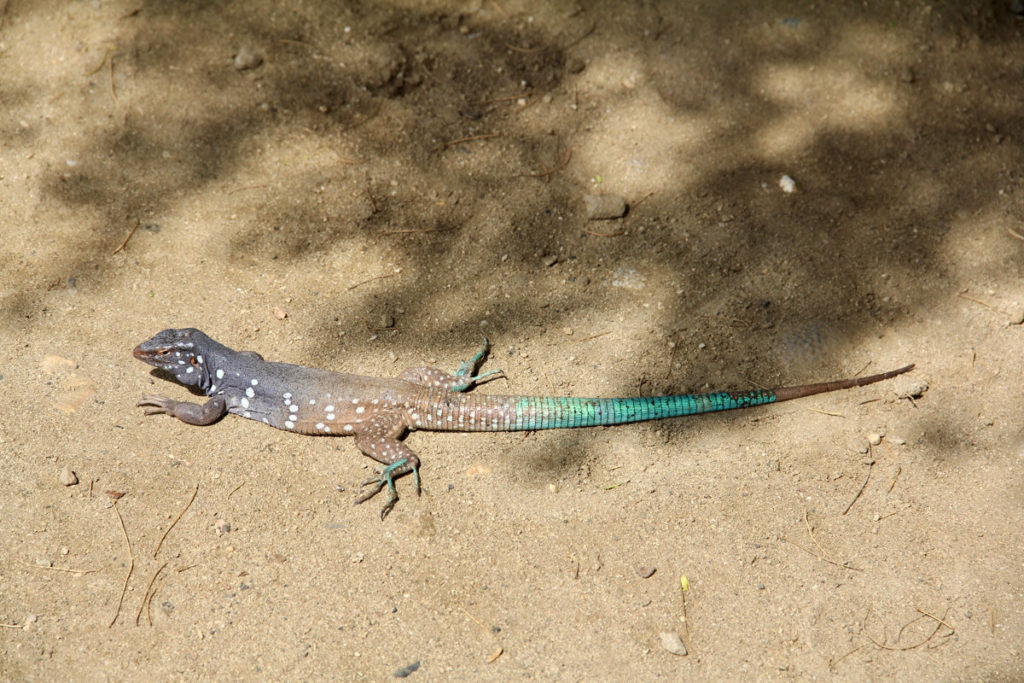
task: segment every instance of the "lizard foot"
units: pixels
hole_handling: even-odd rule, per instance
[[[387,485],[390,496],[381,511],[381,521],[385,519],[392,510],[399,499],[396,488],[394,484],[395,470],[406,467],[408,460],[404,458],[381,469],[376,475],[365,480],[360,485],[360,489],[370,487],[359,495],[354,502],[354,506],[360,504],[380,493]],[[417,494],[421,494],[419,470],[418,464],[412,468],[414,476]],[[399,471],[399,476],[404,473]]]
[[[173,415],[175,408],[179,402],[171,398],[160,396],[146,395],[135,405],[146,408],[144,415],[153,415],[164,414]]]
[[[481,349],[469,360],[462,363],[459,368],[452,377],[456,380],[448,387],[452,391],[461,392],[473,386],[474,384],[487,377],[496,375],[505,376],[503,370],[492,370],[473,376],[471,376],[486,354],[489,348],[489,342],[485,336]]]

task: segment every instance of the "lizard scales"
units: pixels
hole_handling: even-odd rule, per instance
[[[398,499],[393,479],[412,471],[419,491],[418,458],[399,438],[408,430],[476,432],[534,430],[600,426],[661,419],[751,407],[870,384],[910,371],[914,365],[866,377],[766,390],[625,398],[591,398],[465,394],[477,381],[498,371],[472,375],[486,352],[486,346],[453,374],[427,367],[408,368],[396,378],[374,378],[267,361],[255,352],[231,350],[197,329],[167,329],[134,348],[135,357],[170,374],[182,385],[195,387],[211,398],[203,405],[157,396],[145,396],[139,404],[150,414],[167,414],[193,425],[211,425],[229,412],[289,431],[311,435],[354,435],[361,452],[385,465],[380,474],[362,483],[369,488],[355,501],[360,504],[387,486],[391,495],[381,514],[385,517]]]

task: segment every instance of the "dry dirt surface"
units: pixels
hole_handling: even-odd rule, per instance
[[[1024,409],[1020,400],[1024,360],[1024,23],[1019,2],[530,2],[209,2],[0,0],[0,680],[228,680],[661,679],[1011,680],[1024,676]],[[168,327],[198,327],[225,344],[291,363],[384,377],[424,364],[452,370],[490,337],[489,367],[507,374],[477,392],[625,397],[800,384],[918,364],[912,373],[881,384],[738,412],[617,427],[507,434],[414,433],[405,440],[422,458],[423,496],[404,477],[396,510],[381,522],[382,496],[353,508],[359,483],[375,470],[350,439],[303,437],[234,416],[201,428],[137,409],[142,394],[190,395],[131,357],[134,345]],[[629,204],[624,217],[594,220],[586,197]]]

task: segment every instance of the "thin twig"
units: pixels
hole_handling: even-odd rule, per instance
[[[830,412],[814,408],[808,408],[808,410],[824,415],[839,418],[845,419],[845,415]]]
[[[586,38],[594,32],[596,28],[596,22],[594,22],[586,31],[577,38],[569,43],[562,47],[561,50],[566,50],[574,46]]]
[[[349,290],[354,289],[362,285],[376,280],[390,278],[395,276],[395,274],[389,274],[387,275],[377,276],[357,283],[347,288]]]
[[[449,227],[444,228],[435,228],[413,229],[398,229],[382,231],[380,234],[408,234],[421,233],[444,232],[453,230],[455,228]]]
[[[109,73],[109,79],[110,93],[116,105],[119,102],[116,94],[113,69],[116,52],[111,54],[108,61]]]
[[[195,499],[199,488],[199,483],[197,480],[192,496],[188,502],[161,537],[153,553],[153,559],[156,559],[158,553],[166,537],[182,517],[189,508]]]
[[[862,630],[864,634],[873,644],[882,649],[893,651],[904,651],[914,649],[923,645],[930,641],[936,634],[943,625],[949,626],[941,619],[935,618],[937,622],[935,629],[924,639],[920,642],[909,646],[891,646],[876,640],[869,634],[866,628],[867,617],[870,615],[870,609],[863,620],[865,625]],[[948,613],[948,607],[945,614],[944,612],[943,620]],[[933,615],[926,615],[930,617]]]
[[[582,232],[588,235],[599,237],[615,237],[622,236],[628,234],[624,231],[621,231],[613,233],[600,233],[596,232],[583,228]]]
[[[851,510],[853,506],[863,493],[870,478],[871,472],[875,461],[873,460],[868,463],[868,473],[862,485],[843,513],[844,516]]]
[[[144,608],[147,604],[149,595],[154,583],[159,575],[168,564],[166,561],[153,575],[144,593],[144,598],[139,607],[135,620],[136,627],[138,626],[141,615]],[[151,619],[150,624],[151,626]]]
[[[606,331],[601,333],[600,333],[584,338],[576,340],[575,339],[576,343],[580,343],[592,340],[600,337],[605,336],[611,333],[611,331]]]
[[[945,616],[941,619],[919,608],[916,608],[918,612],[936,621],[950,629],[950,630],[954,632],[957,630],[955,628],[943,620]],[[948,615],[948,608],[947,613]]]
[[[59,567],[35,564],[27,562],[24,562],[25,565],[38,569],[42,569],[82,575],[96,573],[99,571],[98,569],[84,570]]]
[[[141,224],[141,220],[137,219],[124,241],[112,252],[112,256],[118,253],[124,249],[129,241]]]
[[[487,627],[460,604],[457,606],[473,621],[483,630],[490,635],[495,642],[496,648],[492,655],[488,658],[487,663],[492,663],[498,659],[503,653],[503,648],[500,643],[500,642]]]
[[[130,559],[130,563],[128,571],[125,577],[124,582],[115,613],[114,617],[108,626],[109,629],[115,624],[119,615],[129,581],[134,568],[134,559],[128,534],[124,522],[117,505],[117,501],[113,500],[112,506],[120,523],[126,545],[128,549]]]
[[[1007,227],[1007,230],[1011,236],[1018,238],[1016,239],[1024,240],[1024,235],[1021,234],[1011,228]]]
[[[506,43],[505,47],[511,50],[516,52],[528,54],[532,54],[543,51],[545,49],[544,47],[534,48],[525,48],[519,47]]]
[[[152,627],[153,623],[151,613],[151,605],[154,597],[158,589],[154,588],[150,594],[146,603],[146,611],[148,624]]]
[[[896,484],[901,473],[901,465],[898,465],[897,470],[894,476],[891,484],[887,492],[888,493],[892,492]]]
[[[963,293],[958,293],[958,297],[962,298],[969,301],[976,303],[985,307],[991,310],[995,310],[994,307],[980,300],[967,295]]]
[[[225,194],[230,195],[243,191],[253,189],[259,189],[269,187],[269,185],[265,184],[259,184],[257,185],[251,185],[239,187],[231,190]]]
[[[441,148],[442,149],[467,142],[491,139],[499,137],[502,133],[493,133],[489,134],[485,134],[461,138],[444,143]]]
[[[230,498],[233,494],[239,490],[244,486],[246,482],[244,480],[243,482],[234,488],[227,496],[227,498]]]
[[[782,540],[800,549],[819,560],[829,563],[841,568],[854,571],[863,571],[848,564],[835,561],[821,555],[816,554],[809,549],[798,543],[787,538],[783,538]]]
[[[93,69],[82,75],[88,77],[96,74],[101,70],[106,62],[109,55],[113,52],[117,52],[117,47],[112,45],[106,47],[106,49],[98,65]]]

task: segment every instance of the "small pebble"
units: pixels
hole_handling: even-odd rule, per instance
[[[226,520],[222,519],[218,519],[214,525],[215,530],[218,536],[222,535],[231,531],[231,525]]]
[[[287,318],[287,312],[280,308],[275,306],[273,311],[275,316],[278,320],[283,320]]]
[[[233,64],[237,70],[242,71],[258,67],[263,62],[262,58],[250,49],[246,47],[242,47],[234,57]]]
[[[662,632],[659,637],[662,648],[673,655],[682,656],[686,656],[687,652],[686,648],[680,636],[674,632]]]
[[[543,257],[542,262],[547,267],[551,267],[558,263],[559,259],[557,255],[553,254],[550,254]]]
[[[408,665],[397,670],[393,673],[393,677],[399,678],[403,678],[407,677],[417,670],[420,666],[420,660]]]
[[[580,58],[573,57],[568,60],[566,64],[566,68],[569,73],[576,74],[581,73],[586,67],[586,63]]]
[[[1017,306],[1009,312],[1007,319],[1007,324],[1013,326],[1024,324],[1024,306]]]
[[[873,446],[876,446],[880,444],[882,440],[882,435],[878,433],[869,433],[867,437],[868,442]]]
[[[75,472],[71,468],[70,466],[65,466],[60,473],[59,480],[62,485],[67,486],[75,486],[79,481]]]
[[[654,567],[641,566],[636,569],[637,573],[641,578],[645,579],[649,578],[658,570]]]
[[[788,175],[783,175],[779,181],[779,185],[784,193],[794,193],[797,187],[796,182],[793,178]]]
[[[921,379],[903,378],[894,388],[896,395],[900,398],[919,398],[927,391],[928,387],[927,382]]]
[[[23,631],[30,631],[38,620],[38,616],[34,614],[30,614],[25,617],[22,627]]]
[[[585,195],[583,197],[587,219],[590,220],[607,220],[620,218],[625,215],[628,207],[624,197],[613,195]]]

